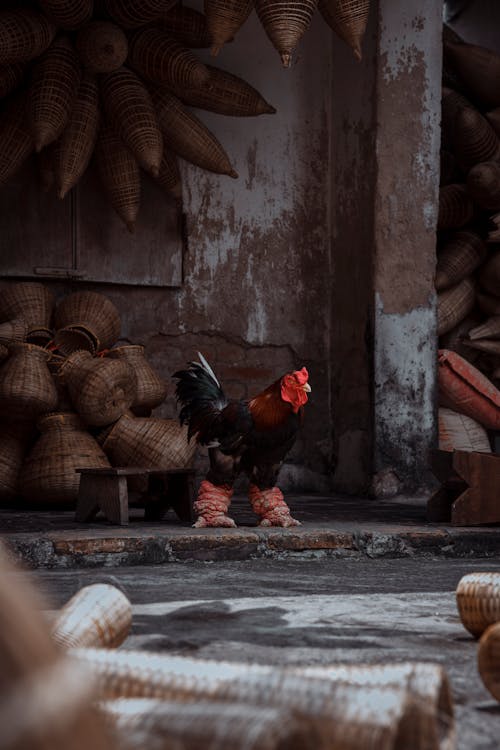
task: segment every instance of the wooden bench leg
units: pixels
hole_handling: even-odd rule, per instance
[[[128,525],[129,520],[128,513],[128,497],[127,478],[122,476],[81,475],[76,517],[76,521],[90,521],[100,508],[107,520],[118,525]]]
[[[94,478],[86,475],[80,475],[79,489],[76,508],[75,519],[78,522],[88,522],[94,519],[99,509],[99,504],[95,490]]]
[[[170,474],[168,478],[167,490],[169,503],[174,510],[180,520],[186,522],[191,522],[195,521],[193,508],[195,489],[195,482],[192,474]]]

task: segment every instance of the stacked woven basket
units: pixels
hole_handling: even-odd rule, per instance
[[[231,116],[255,116],[276,111],[248,82],[221,69],[203,64],[191,50],[210,46],[214,55],[236,34],[254,8],[253,0],[205,0],[205,15],[170,0],[108,0],[94,5],[93,0],[39,0],[40,9],[22,8],[0,11],[0,98],[7,97],[0,117],[0,186],[9,180],[34,150],[39,154],[42,185],[49,190],[53,185],[62,199],[83,175],[94,153],[102,183],[111,203],[129,230],[133,231],[140,205],[141,169],[152,176],[168,194],[178,200],[182,196],[178,156],[207,171],[238,177],[219,141],[185,105]],[[257,0],[255,7],[268,36],[287,65],[316,8],[318,0],[303,0],[299,3],[276,0]],[[361,43],[368,18],[369,0],[321,0],[318,6],[326,22],[361,58]]]
[[[11,499],[20,495],[30,502],[53,503],[73,503],[78,493],[79,476],[74,469],[116,466],[135,466],[149,468],[185,467],[192,461],[195,445],[188,445],[185,430],[175,421],[150,417],[151,410],[160,405],[166,397],[166,385],[144,357],[144,347],[136,345],[113,346],[120,338],[120,319],[114,304],[103,295],[85,291],[68,295],[54,308],[54,298],[47,288],[38,283],[21,283],[7,286],[0,297],[0,334],[3,360],[0,367],[0,499]]]
[[[470,364],[468,370],[488,394],[500,416],[500,259],[500,232],[500,96],[498,82],[500,75],[500,55],[475,45],[467,44],[446,26],[444,32],[444,70],[442,103],[441,179],[438,224],[438,251],[435,284],[438,296],[438,323],[439,345],[442,350],[450,350]],[[470,449],[490,451],[488,439],[480,425],[500,430],[500,418],[487,425],[478,418],[479,425],[470,419],[476,416],[466,410],[463,414],[453,415],[453,410],[441,408],[440,419],[445,434],[467,432]],[[465,449],[463,445],[454,444],[455,448]],[[441,407],[451,406],[441,401]]]

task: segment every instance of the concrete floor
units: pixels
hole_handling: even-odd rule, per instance
[[[285,560],[255,560],[211,563],[191,562],[129,568],[61,571],[39,570],[30,574],[46,594],[52,607],[59,607],[77,588],[95,581],[110,581],[122,587],[133,603],[133,629],[124,646],[194,656],[279,664],[372,663],[409,660],[440,662],[446,669],[452,686],[458,726],[458,747],[462,750],[496,750],[500,745],[500,708],[483,686],[476,668],[477,642],[463,629],[456,611],[454,592],[461,575],[478,570],[500,571],[500,559],[359,559]]]

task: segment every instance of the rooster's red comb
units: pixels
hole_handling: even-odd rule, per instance
[[[300,386],[301,384],[301,386],[308,382],[308,378],[309,376],[306,367],[304,367],[300,370],[294,371],[292,374]]]

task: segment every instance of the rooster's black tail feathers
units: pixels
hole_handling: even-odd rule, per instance
[[[188,424],[188,440],[195,434],[200,443],[205,444],[209,443],[214,439],[219,416],[221,411],[228,403],[220,384],[212,369],[204,357],[198,352],[200,362],[190,362],[187,369],[176,372],[173,377],[178,379],[176,386],[176,396],[178,401],[182,406],[179,416],[181,424]]]

